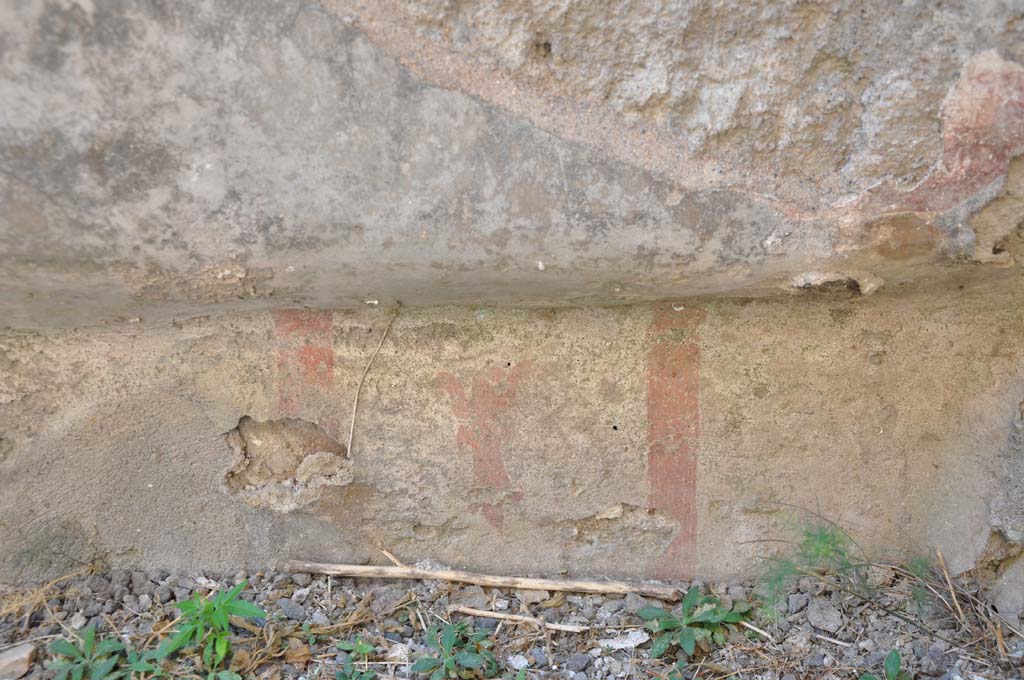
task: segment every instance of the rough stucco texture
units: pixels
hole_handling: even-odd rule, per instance
[[[767,548],[758,539],[791,537],[792,505],[819,510],[848,526],[870,546],[902,555],[940,544],[954,570],[970,567],[994,530],[1019,539],[1019,439],[1024,318],[1004,300],[970,294],[955,302],[917,297],[863,299],[843,293],[803,301],[725,301],[693,306],[520,311],[497,308],[407,310],[398,317],[365,385],[346,478],[316,488],[316,498],[286,484],[256,500],[240,492],[239,465],[239,431],[268,452],[278,438],[300,455],[263,476],[301,477],[306,440],[342,459],[354,386],[388,319],[387,312],[285,312],[37,335],[10,332],[0,340],[5,380],[0,416],[5,424],[0,503],[0,575],[29,578],[96,555],[117,562],[181,568],[225,568],[281,562],[288,558],[375,559],[377,542],[402,555],[501,572],[730,577],[755,571]],[[298,336],[307,352],[291,353]]]
[[[757,294],[832,279],[855,279],[865,291],[945,275],[944,260],[977,258],[971,214],[1001,194],[1011,160],[1024,150],[1024,10],[1016,3],[712,3],[485,3],[207,2],[32,1],[0,4],[0,268],[5,277],[0,312],[11,325],[89,324],[100,320],[267,306],[349,307],[367,298],[413,303],[626,301],[740,290]]]
[[[1024,6],[1019,2],[638,2],[249,0],[237,1],[0,0],[0,579],[31,579],[96,556],[121,564],[220,569],[300,558],[369,560],[378,542],[400,555],[495,571],[725,578],[752,573],[767,539],[791,529],[792,506],[815,508],[850,527],[869,545],[906,554],[939,544],[954,570],[993,564],[1006,612],[1021,608],[1024,349]],[[364,387],[354,445],[347,447],[348,420],[357,382],[397,300],[402,310]]]

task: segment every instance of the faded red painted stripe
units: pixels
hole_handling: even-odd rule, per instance
[[[511,492],[511,481],[503,459],[503,448],[510,436],[511,428],[507,415],[516,398],[519,384],[529,364],[524,362],[506,370],[493,366],[482,370],[469,379],[469,389],[451,372],[438,373],[437,382],[452,396],[452,412],[460,421],[456,436],[457,443],[472,452],[475,483],[493,496],[494,501],[475,504],[472,509],[481,513],[489,523],[499,531],[503,529],[505,506],[507,502],[518,502],[523,498],[521,493]]]
[[[335,355],[332,312],[315,310],[275,310],[272,315],[277,346],[275,383],[280,414],[285,416],[301,417],[318,422],[331,434],[337,435],[336,420],[330,415],[334,382]]]
[[[696,537],[697,521],[696,504],[698,443],[700,435],[700,348],[698,333],[705,314],[699,309],[677,312],[671,309],[657,311],[649,329],[649,341],[647,375],[647,415],[649,506],[674,519],[679,524],[677,533],[665,551],[650,568],[651,576],[663,578],[692,578],[696,564]]]

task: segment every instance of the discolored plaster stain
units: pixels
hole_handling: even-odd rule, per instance
[[[647,356],[647,439],[649,448],[647,466],[648,506],[677,522],[677,531],[667,548],[648,568],[650,576],[661,578],[687,578],[693,575],[697,562],[696,527],[697,458],[700,429],[700,346],[698,334],[705,315],[702,309],[687,309],[678,311],[668,308],[657,311],[648,329],[649,345]]]
[[[283,416],[300,417],[315,421],[334,437],[340,435],[334,400],[334,372],[335,368],[333,314],[329,311],[288,309],[274,311],[272,315],[276,345],[275,365],[276,369],[275,387],[278,401],[278,410]]]
[[[1007,173],[1010,160],[1024,152],[1024,66],[1004,59],[996,50],[987,50],[972,57],[964,66],[958,80],[949,93],[942,107],[942,130],[943,152],[941,159],[929,177],[908,194],[890,194],[882,198],[906,209],[924,211],[948,210],[967,200]]]
[[[480,503],[474,506],[495,529],[502,531],[507,503],[522,501],[523,493],[513,490],[503,456],[503,448],[511,433],[509,414],[516,399],[520,382],[530,367],[530,362],[524,361],[503,368],[492,365],[481,370],[471,377],[466,385],[450,372],[442,372],[437,375],[437,382],[452,398],[452,413],[460,421],[456,436],[457,443],[472,453],[475,484],[484,489],[494,500]]]
[[[936,228],[914,213],[901,213],[882,217],[866,225],[863,232],[864,244],[875,249],[878,254],[885,258],[893,260],[903,260],[930,255],[935,251],[940,235]]]

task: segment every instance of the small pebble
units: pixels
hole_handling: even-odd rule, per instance
[[[587,654],[571,654],[565,663],[565,668],[570,671],[576,672],[580,672],[586,669],[590,664],[592,660],[591,656]]]
[[[646,599],[641,596],[634,593],[628,593],[622,602],[623,602],[625,611],[631,614],[635,614],[648,605]]]
[[[288,619],[296,621],[303,621],[306,617],[306,610],[302,605],[289,598],[282,598],[276,601],[277,606]]]

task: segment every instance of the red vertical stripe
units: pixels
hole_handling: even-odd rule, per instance
[[[277,310],[272,313],[277,347],[275,382],[281,416],[300,417],[317,422],[334,436],[338,435],[333,392],[335,356],[334,350],[333,315],[330,311],[303,310]]]
[[[647,374],[647,415],[649,506],[663,513],[677,522],[678,530],[669,546],[650,568],[651,576],[665,578],[691,578],[696,566],[696,504],[697,456],[700,431],[700,349],[698,331],[705,314],[700,310],[686,310],[679,312],[667,309],[658,311],[650,326]]]

